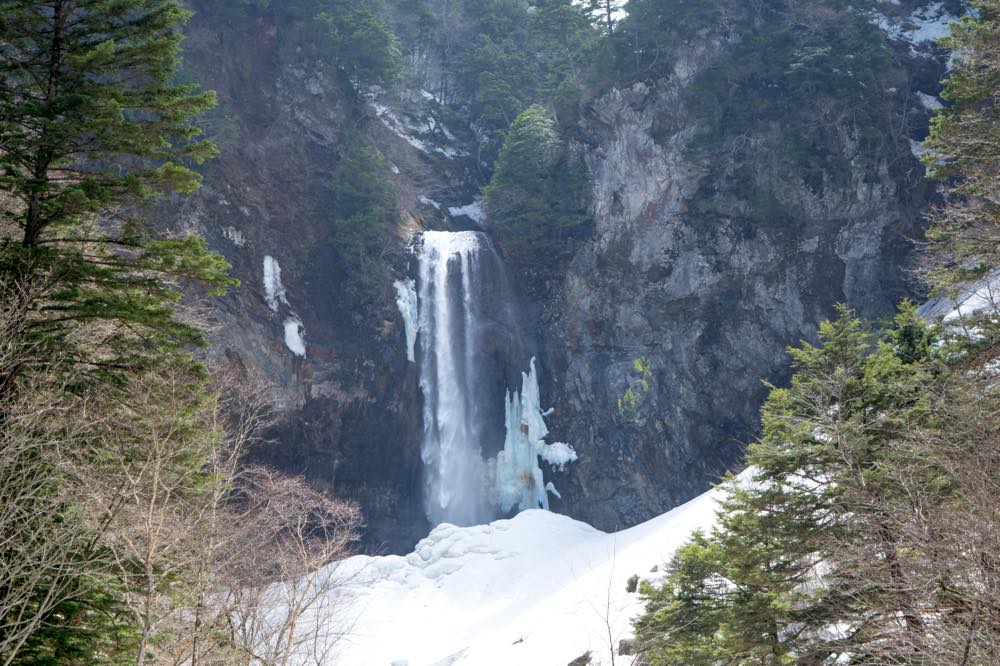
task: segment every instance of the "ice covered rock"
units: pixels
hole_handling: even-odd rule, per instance
[[[268,306],[273,311],[277,313],[281,304],[288,305],[288,302],[285,288],[281,280],[281,269],[276,259],[269,255],[264,257],[263,264],[263,283],[265,295],[265,300]]]
[[[559,495],[552,483],[545,484],[539,462],[539,457],[559,469],[578,458],[576,452],[567,444],[559,442],[549,444],[544,441],[549,432],[544,420],[545,412],[541,409],[537,369],[532,357],[529,373],[522,373],[522,392],[508,392],[506,399],[506,436],[503,450],[497,455],[495,471],[498,502],[502,511],[536,509],[549,509],[548,494]]]
[[[407,351],[407,358],[409,362],[415,362],[415,346],[419,325],[418,300],[415,281],[408,278],[404,280],[395,281],[394,285],[397,293],[396,302],[404,323]]]
[[[291,352],[302,359],[306,356],[305,344],[303,338],[304,332],[304,328],[301,321],[293,315],[287,318],[284,323],[284,338],[285,344]]]
[[[462,216],[467,217],[472,220],[477,224],[481,226],[485,220],[485,214],[481,206],[477,201],[472,203],[458,207],[449,207],[448,212],[453,217],[457,217]]]

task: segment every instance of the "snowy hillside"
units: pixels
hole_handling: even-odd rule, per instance
[[[637,594],[625,592],[628,578],[635,574],[646,580],[660,576],[665,562],[693,530],[711,525],[719,491],[712,491],[649,522],[610,535],[562,515],[539,510],[526,511],[511,519],[471,528],[440,525],[407,556],[356,557],[340,565],[337,576],[344,576],[349,601],[339,600],[339,621],[349,627],[348,634],[337,646],[335,663],[353,666],[480,666],[521,664],[563,666],[590,650],[593,664],[611,665],[610,647],[631,636],[630,620],[642,607]],[[630,664],[630,657],[615,657],[615,664]]]

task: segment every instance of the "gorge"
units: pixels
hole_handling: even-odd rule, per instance
[[[764,378],[780,382],[787,374],[786,345],[815,336],[816,327],[840,300],[876,319],[921,288],[907,276],[912,244],[933,194],[910,142],[921,140],[948,58],[929,28],[961,13],[956,3],[879,3],[877,19],[856,19],[839,9],[755,10],[742,1],[719,4],[724,22],[684,15],[665,33],[649,70],[590,87],[579,105],[557,109],[563,163],[579,158],[587,178],[583,206],[591,211],[591,226],[518,248],[483,194],[498,148],[480,123],[481,81],[457,74],[445,51],[465,52],[495,25],[482,7],[433,1],[425,20],[407,3],[385,4],[404,56],[401,80],[358,97],[313,41],[301,13],[275,6],[226,13],[214,3],[196,2],[185,48],[185,64],[204,85],[219,92],[220,107],[205,123],[223,152],[205,166],[205,186],[190,199],[166,208],[227,256],[245,287],[224,298],[213,314],[221,322],[211,353],[267,376],[283,417],[257,458],[306,475],[315,487],[360,501],[365,511],[367,546],[405,553],[428,532],[430,499],[425,482],[427,368],[407,360],[412,335],[415,361],[426,345],[398,312],[399,285],[413,279],[414,296],[424,288],[413,243],[422,232],[486,233],[511,278],[507,288],[488,284],[482,298],[497,304],[470,359],[482,369],[481,385],[432,408],[464,414],[432,437],[483,427],[483,461],[498,454],[504,442],[504,397],[535,357],[553,439],[571,442],[580,460],[562,470],[539,463],[562,497],[548,496],[553,508],[608,531],[631,526],[691,499],[738,462],[742,447],[756,432]],[[365,252],[376,261],[359,269],[336,252],[336,218],[350,201],[330,188],[369,168],[389,185],[392,216]],[[287,312],[273,313],[261,289],[263,256],[276,260],[306,350],[304,359],[285,346]],[[812,24],[815,43],[761,52],[776,32]],[[811,77],[796,58],[831,46],[828,80]],[[371,268],[373,293],[356,294],[352,276]],[[507,26],[533,30],[530,17],[513,9]],[[450,288],[458,299],[460,261],[451,261]],[[464,373],[467,349],[456,348],[449,362]],[[462,338],[464,315],[453,309],[450,324]],[[492,271],[493,252],[478,255],[482,269]],[[509,322],[508,304],[516,304],[518,336]],[[775,65],[746,72],[763,57]],[[374,157],[359,157],[359,140]]]
[[[1000,259],[1000,0],[12,0],[0,2],[0,663],[4,666],[352,666],[657,666],[901,664],[986,666],[1000,663]]]

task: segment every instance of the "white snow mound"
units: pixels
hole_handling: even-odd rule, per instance
[[[625,592],[628,578],[636,574],[645,579],[659,578],[672,553],[696,530],[712,525],[720,490],[713,490],[651,521],[611,535],[563,515],[541,510],[527,510],[510,519],[462,529],[448,524],[439,525],[408,556],[356,557],[339,564],[338,575],[347,580],[336,604],[342,619],[349,616],[344,637],[331,663],[348,666],[441,666],[509,666],[513,664],[566,664],[590,650],[594,664],[610,665],[619,640],[632,637],[630,620],[643,609],[638,594]],[[631,657],[614,657],[616,665],[631,664]]]

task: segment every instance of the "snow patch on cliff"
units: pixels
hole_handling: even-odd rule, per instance
[[[991,273],[982,279],[966,286],[953,294],[941,295],[931,299],[919,308],[918,314],[928,319],[938,319],[947,324],[960,324],[983,314],[1000,313],[1000,270]]]
[[[923,108],[932,112],[941,109],[943,106],[941,102],[937,97],[918,91],[916,95]]]
[[[288,311],[283,323],[284,337],[284,343],[291,352],[300,358],[304,358],[306,354],[304,339],[305,329],[300,319],[291,308],[287,295],[287,291],[282,282],[280,265],[272,256],[268,255],[263,258],[263,283],[265,300],[270,310],[278,314],[283,307]]]
[[[284,323],[284,338],[285,344],[289,350],[302,359],[306,356],[306,351],[303,337],[305,331],[301,321],[295,315],[287,317]]]
[[[233,226],[228,226],[222,229],[223,237],[232,242],[237,247],[241,248],[245,246],[247,241],[245,234]]]
[[[950,24],[958,18],[947,11],[944,2],[936,1],[917,9],[907,17],[900,18],[887,16],[879,12],[874,12],[871,16],[871,21],[887,34],[888,39],[910,43],[911,54],[915,56],[926,54],[926,47],[949,35]]]
[[[432,207],[437,210],[441,210],[441,205],[436,201],[422,194],[417,196],[419,203],[424,205]]]
[[[437,154],[449,159],[469,156],[467,152],[452,146],[442,145],[433,142],[435,131],[440,132],[447,141],[456,141],[455,137],[451,131],[439,123],[432,123],[428,117],[416,122],[404,114],[399,114],[387,106],[372,100],[371,105],[377,116],[388,129],[412,146],[424,154],[431,155]]]
[[[482,226],[485,220],[485,215],[479,202],[473,202],[459,207],[449,207],[448,212],[453,217],[465,216],[471,219],[477,224]]]
[[[265,299],[268,306],[272,311],[277,312],[281,304],[288,305],[286,290],[281,280],[281,273],[280,264],[270,255],[264,257],[263,262],[263,280]]]

